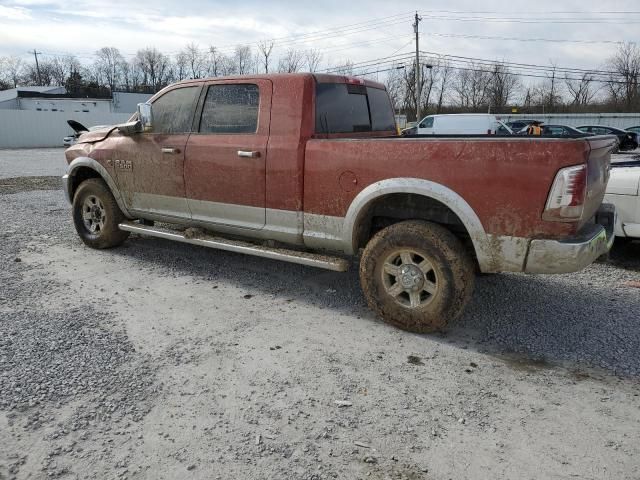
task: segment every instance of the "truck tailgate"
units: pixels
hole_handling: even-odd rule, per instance
[[[591,220],[596,213],[603,201],[610,173],[611,151],[616,140],[616,136],[598,136],[586,138],[590,148],[587,161],[588,168],[587,187],[583,218],[583,224]]]

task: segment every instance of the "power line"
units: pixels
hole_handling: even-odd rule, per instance
[[[443,37],[475,39],[508,41],[531,42],[571,43],[588,44],[619,44],[625,42],[622,40],[581,40],[559,39],[537,38],[529,38],[511,37],[495,36],[460,34],[452,34],[444,33],[428,32],[421,35],[425,35]]]
[[[599,19],[595,18],[581,19],[577,18],[559,19],[547,18],[509,17],[466,16],[455,16],[431,15],[427,13],[422,13],[426,19],[455,21],[466,22],[508,23],[537,24],[629,24],[636,24],[640,23],[640,19],[629,19],[623,18],[619,19],[615,18],[607,18]]]
[[[562,15],[573,14],[596,14],[600,15],[603,14],[609,15],[610,14],[615,14],[632,15],[630,14],[640,15],[640,11],[543,11],[545,12],[537,11],[518,11],[518,14],[522,14],[533,15],[538,14],[553,15],[558,14]],[[436,13],[463,14],[504,14],[504,11],[471,11],[463,10],[465,11],[443,10],[426,10],[423,12]]]
[[[435,52],[422,51],[421,53],[434,56],[439,58],[458,59],[478,62],[492,64],[498,63],[514,67],[515,68],[523,68],[523,67],[540,70],[553,71],[560,71],[576,73],[603,74],[608,75],[616,75],[618,72],[594,69],[585,69],[569,67],[563,67],[533,64],[494,60],[446,54]]]

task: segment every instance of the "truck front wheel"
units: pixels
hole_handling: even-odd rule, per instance
[[[101,178],[90,178],[81,183],[76,192],[73,199],[73,219],[76,230],[83,242],[90,247],[100,249],[115,247],[123,243],[129,237],[129,232],[121,231],[118,226],[125,218],[109,188]]]
[[[442,330],[460,315],[472,295],[475,277],[473,261],[458,238],[443,226],[423,221],[405,221],[390,226],[377,233],[366,246],[360,264],[360,279],[363,291],[370,308],[387,322],[407,331],[425,333]]]

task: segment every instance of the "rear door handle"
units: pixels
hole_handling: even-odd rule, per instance
[[[259,158],[260,156],[260,152],[258,151],[245,151],[239,150],[237,153],[238,157],[245,158]]]
[[[167,147],[162,147],[161,151],[162,151],[163,154],[176,154],[180,153],[180,149],[179,148]]]

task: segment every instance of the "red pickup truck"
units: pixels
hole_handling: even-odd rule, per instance
[[[611,248],[615,211],[602,203],[608,176],[613,137],[553,138],[462,136],[410,138],[397,136],[392,105],[383,85],[366,80],[331,75],[294,74],[248,76],[184,81],[167,87],[141,106],[128,124],[84,133],[65,154],[69,165],[64,184],[78,234],[89,247],[106,248],[120,245],[132,232],[335,270],[347,270],[349,256],[358,256],[362,289],[371,308],[385,320],[401,328],[418,332],[437,331],[459,316],[472,294],[475,272],[565,273],[584,268]]]

